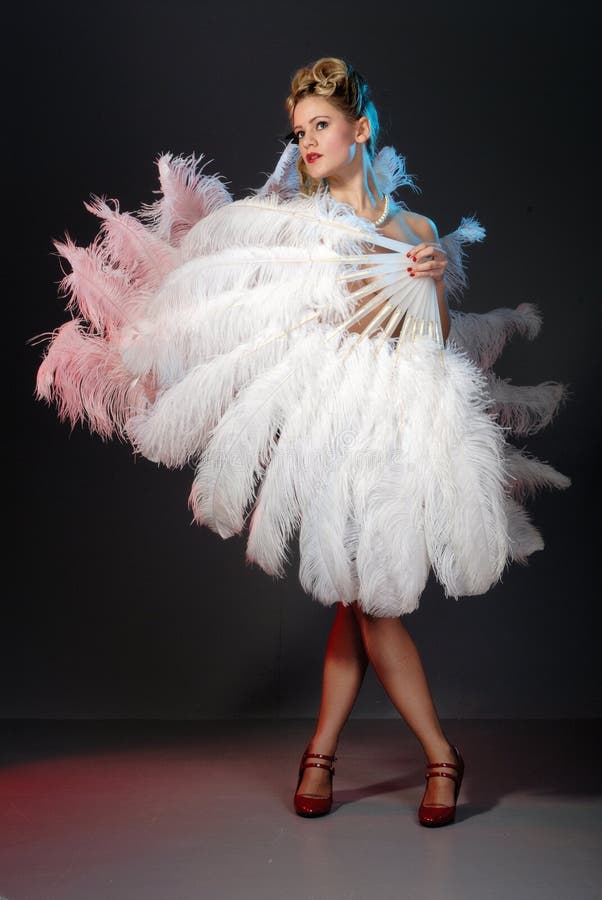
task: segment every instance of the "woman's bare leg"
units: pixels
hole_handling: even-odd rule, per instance
[[[338,603],[336,616],[327,643],[323,671],[321,699],[316,729],[309,743],[310,749],[318,753],[331,755],[335,753],[340,733],[350,713],[359,692],[368,664],[368,658],[364,648],[360,627],[352,607]],[[328,796],[330,788],[329,773],[323,769],[312,767],[305,769],[299,790],[303,795]],[[317,758],[307,757],[312,762],[326,762]]]
[[[435,707],[416,645],[400,618],[376,617],[364,613],[356,604],[352,605],[361,632],[366,653],[379,679],[395,707],[418,739],[429,762],[457,762],[455,755],[442,729]],[[453,805],[454,783],[450,778],[429,778],[424,802],[429,805]]]

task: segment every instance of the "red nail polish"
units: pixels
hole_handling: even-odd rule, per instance
[[[409,272],[411,272],[413,267],[408,267],[407,270]]]
[[[411,255],[411,251],[408,251],[406,254],[407,257],[410,257]]]
[[[413,259],[414,262],[417,262],[417,257],[414,256]]]
[[[411,272],[410,273],[410,277],[415,277],[415,273]]]

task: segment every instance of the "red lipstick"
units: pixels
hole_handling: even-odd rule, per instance
[[[306,155],[306,163],[310,164],[317,160],[318,159],[323,155],[316,153],[313,152]]]

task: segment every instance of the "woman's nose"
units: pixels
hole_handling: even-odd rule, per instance
[[[302,139],[301,144],[304,149],[315,144],[315,138],[313,135],[305,134]]]

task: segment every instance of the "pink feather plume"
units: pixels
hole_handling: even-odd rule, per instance
[[[153,203],[143,205],[139,214],[152,228],[158,237],[169,242],[172,246],[178,246],[194,224],[217,209],[231,202],[232,198],[225,185],[223,178],[218,175],[206,175],[203,171],[207,163],[201,166],[203,155],[197,157],[193,154],[187,157],[165,153],[158,158],[157,163],[162,197]]]

